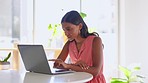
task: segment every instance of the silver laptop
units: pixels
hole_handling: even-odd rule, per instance
[[[24,45],[21,44],[17,45],[21,56],[25,67],[27,71],[38,73],[49,74],[51,75],[58,74],[70,73],[74,71],[67,70],[67,71],[62,69],[62,70],[57,69],[52,71],[50,67],[47,59],[46,56],[44,49],[45,48],[41,45]]]

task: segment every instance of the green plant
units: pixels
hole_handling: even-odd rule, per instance
[[[8,62],[9,57],[10,59],[11,53],[10,51],[8,55],[6,56],[8,57],[3,58],[5,59],[0,60],[0,62]]]
[[[80,15],[83,19],[88,15],[82,12],[80,12]]]
[[[120,71],[122,71],[123,75],[124,73],[125,78],[111,78],[110,83],[128,83],[135,82],[144,83],[143,80],[144,77],[136,74],[136,76],[134,73],[139,70],[140,70],[140,67],[135,67],[132,69],[131,70],[125,67],[121,66],[119,66]]]
[[[62,25],[60,24],[49,24],[48,26],[48,30],[51,31],[52,31],[52,37],[56,37],[58,34],[58,29],[57,28]]]

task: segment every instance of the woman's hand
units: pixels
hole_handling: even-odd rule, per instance
[[[89,67],[85,62],[81,61],[78,61],[74,64],[76,65],[80,67],[82,68],[80,69],[88,69]]]
[[[52,67],[57,68],[63,68],[68,69],[68,64],[66,64],[63,60],[59,59],[51,59],[47,61],[55,61],[54,64],[54,66]]]

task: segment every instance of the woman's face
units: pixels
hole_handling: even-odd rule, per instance
[[[66,22],[62,23],[62,29],[64,30],[65,34],[67,37],[69,41],[71,41],[76,38],[80,35],[81,24],[77,25],[76,25],[69,23]]]

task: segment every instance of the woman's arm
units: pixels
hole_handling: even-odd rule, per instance
[[[91,73],[94,75],[100,74],[101,69],[103,65],[103,50],[102,41],[100,37],[95,37],[94,42],[93,40],[92,53],[93,64]]]
[[[69,48],[69,43],[71,42],[67,41],[62,50],[57,59],[61,59],[61,60],[65,61],[66,57],[67,59]]]
[[[70,41],[67,41],[64,46],[62,50],[57,59],[52,59],[48,61],[56,61],[54,63],[54,67],[57,68],[64,68],[62,64],[60,63],[64,63],[64,62],[66,59],[68,55],[69,47],[69,45]]]

